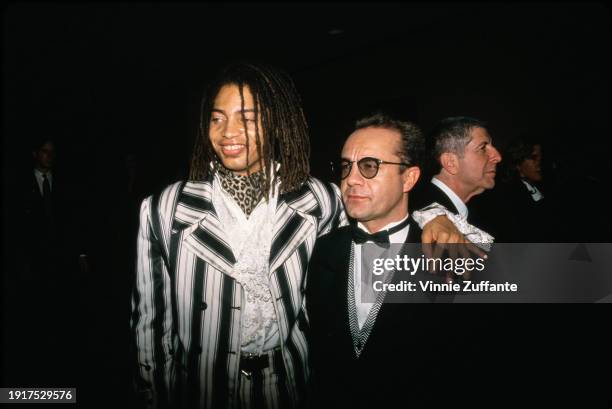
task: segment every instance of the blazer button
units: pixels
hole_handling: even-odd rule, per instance
[[[205,302],[201,302],[200,305],[200,309],[202,310],[206,310],[207,308],[207,303]]]

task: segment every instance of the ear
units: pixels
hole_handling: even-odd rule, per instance
[[[459,160],[458,156],[454,153],[446,152],[440,155],[440,163],[443,169],[450,174],[453,175],[457,174],[459,171]]]
[[[403,193],[407,193],[414,187],[418,180],[420,176],[421,172],[419,167],[414,166],[409,168],[405,169],[402,175],[403,185]]]

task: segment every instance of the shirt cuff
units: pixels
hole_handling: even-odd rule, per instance
[[[485,251],[490,251],[492,245],[494,241],[494,237],[482,230],[468,223],[466,218],[455,214],[449,211],[443,206],[435,202],[420,210],[412,212],[412,217],[418,224],[422,228],[437,216],[446,216],[467,239]]]

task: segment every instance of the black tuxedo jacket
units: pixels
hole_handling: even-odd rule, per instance
[[[610,332],[609,319],[610,309],[594,309],[587,314],[575,314],[570,312],[572,305],[503,303],[471,304],[455,304],[430,305],[444,309],[457,320],[454,330],[457,335],[448,338],[458,341],[455,346],[445,345],[446,354],[452,361],[458,356],[468,356],[468,364],[451,370],[453,380],[446,389],[440,389],[437,394],[450,394],[453,398],[451,407],[496,407],[513,408],[525,405],[547,407],[559,406],[592,407],[604,407],[609,395],[609,372],[602,377],[598,369],[604,355],[609,358]],[[493,189],[471,199],[469,203],[469,222],[493,235],[497,243],[538,241],[539,236],[527,238],[526,230],[546,231],[542,226],[546,215],[556,214],[544,205],[552,203],[548,194],[541,204],[533,202],[523,184],[517,181],[511,185],[500,184]],[[434,202],[437,202],[454,212],[458,211],[444,192],[430,182],[426,181],[410,194],[410,209],[417,210]],[[535,210],[529,206],[540,208],[536,220],[522,214]],[[433,379],[440,380],[439,371]],[[410,407],[408,399],[404,407]],[[475,273],[472,279],[479,279]]]
[[[307,334],[310,349],[312,408],[440,408],[460,407],[479,408],[502,407],[515,408],[530,402],[545,407],[562,404],[566,400],[580,406],[580,400],[599,401],[605,378],[588,375],[602,358],[597,358],[605,341],[598,342],[598,349],[585,348],[584,333],[592,334],[594,329],[544,306],[496,304],[423,303],[383,304],[361,355],[356,358],[349,325],[347,285],[351,240],[350,226],[345,226],[318,239],[313,250],[307,277],[306,304],[309,324]],[[420,237],[417,227],[412,226],[408,241]],[[576,385],[591,391],[593,395],[585,395]],[[578,351],[572,351],[572,345],[581,346]],[[578,380],[577,374],[586,375]],[[559,393],[560,384],[564,393]]]
[[[458,215],[458,210],[449,197],[439,187],[428,181],[413,194],[411,194],[409,203],[410,211],[418,210],[431,204],[436,202],[443,206],[448,210]]]
[[[355,354],[349,324],[347,289],[351,240],[351,226],[345,226],[317,240],[309,266],[306,300],[310,326],[309,337],[312,355],[312,382],[315,407],[344,408],[411,407],[427,407],[430,403],[443,404],[450,395],[436,393],[442,388],[440,371],[447,371],[449,366],[456,368],[462,366],[462,357],[446,360],[444,346],[459,334],[452,329],[453,320],[448,306],[423,303],[383,303],[363,351],[358,359]],[[420,242],[421,231],[416,223],[412,222],[406,243]]]
[[[493,234],[497,243],[537,243],[556,242],[559,237],[560,230],[554,216],[559,213],[552,204],[554,203],[547,194],[538,203],[532,199],[531,194],[520,179],[516,178],[510,181],[499,183],[492,191],[483,193],[472,200],[475,211],[479,218],[479,222],[490,227],[489,233]]]

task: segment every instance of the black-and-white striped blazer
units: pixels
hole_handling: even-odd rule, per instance
[[[212,178],[202,182],[175,183],[164,189],[160,195],[147,197],[141,206],[137,256],[137,276],[133,299],[132,326],[139,367],[138,390],[149,396],[151,407],[231,408],[237,405],[241,337],[240,330],[241,311],[245,295],[241,285],[227,274],[236,261],[211,201]],[[310,177],[300,190],[281,195],[278,200],[270,258],[270,281],[279,327],[289,393],[287,398],[293,407],[301,400],[309,377],[308,354],[305,332],[308,326],[304,300],[307,266],[317,237],[327,233],[337,226],[347,224],[337,186]]]

